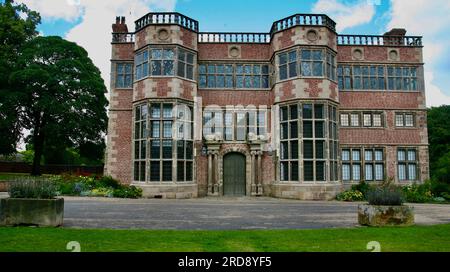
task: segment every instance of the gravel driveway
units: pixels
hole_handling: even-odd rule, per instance
[[[65,197],[65,213],[64,226],[74,228],[102,228],[125,229],[260,229],[305,229],[351,227],[357,226],[357,203],[349,203],[333,201],[329,202],[287,200],[261,197],[262,198],[205,198],[182,200],[156,199],[140,199],[136,200],[124,199]],[[423,225],[450,223],[450,205],[411,204],[415,207],[416,224]]]

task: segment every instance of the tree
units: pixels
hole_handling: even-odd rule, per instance
[[[15,101],[20,105],[17,117],[21,127],[32,131],[27,141],[33,144],[35,155],[33,161],[32,175],[40,175],[40,163],[45,145],[58,142],[60,146],[69,147],[83,146],[87,143],[102,144],[107,125],[106,107],[108,103],[105,96],[106,88],[97,67],[93,64],[86,51],[76,44],[57,37],[38,37],[28,42],[21,51],[18,60],[19,69],[10,75],[10,83],[15,86],[14,91]]]
[[[428,110],[428,126],[429,142],[430,146],[429,150],[430,164],[431,176],[441,181],[450,183],[450,175],[449,177],[450,169],[450,121],[450,105],[445,105],[438,107],[433,107]]]
[[[21,135],[21,128],[17,119],[17,114],[18,106],[11,91],[12,87],[9,82],[9,78],[12,72],[17,69],[16,65],[19,52],[23,45],[28,41],[37,36],[36,26],[39,24],[41,19],[38,13],[30,10],[23,4],[18,5],[11,0],[7,0],[3,3],[0,3],[0,96],[0,154],[8,155],[15,152],[17,143]]]

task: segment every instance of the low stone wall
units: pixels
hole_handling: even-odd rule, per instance
[[[198,198],[198,188],[197,184],[166,184],[168,185],[162,184],[151,185],[145,184],[146,185],[138,184],[131,184],[143,190],[143,198],[158,198],[177,199]]]
[[[272,184],[271,186],[266,186],[265,190],[270,188],[270,192],[266,192],[270,196],[280,198],[294,199],[305,200],[333,200],[338,193],[342,192],[344,188],[341,184]]]
[[[367,226],[409,226],[414,224],[414,216],[413,207],[405,206],[384,206],[368,205],[364,204],[358,206],[358,220],[359,224]]]
[[[0,200],[0,225],[9,226],[25,225],[46,226],[52,226],[54,227],[63,225],[64,205],[64,198],[54,199],[26,199],[4,198]]]

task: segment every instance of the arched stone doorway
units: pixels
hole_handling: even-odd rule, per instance
[[[225,196],[246,196],[246,156],[240,153],[234,152],[226,154],[223,158],[223,192]]]

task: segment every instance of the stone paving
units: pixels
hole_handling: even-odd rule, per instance
[[[153,199],[140,199],[136,200],[124,199],[92,198],[66,197],[64,226],[72,228],[101,228],[124,229],[202,229],[206,230],[231,229],[307,229],[349,227],[357,226],[357,203],[349,203],[333,201],[303,201],[266,198],[204,198],[183,200]],[[450,205],[410,204],[415,207],[416,221],[417,225],[424,225],[450,223]]]

